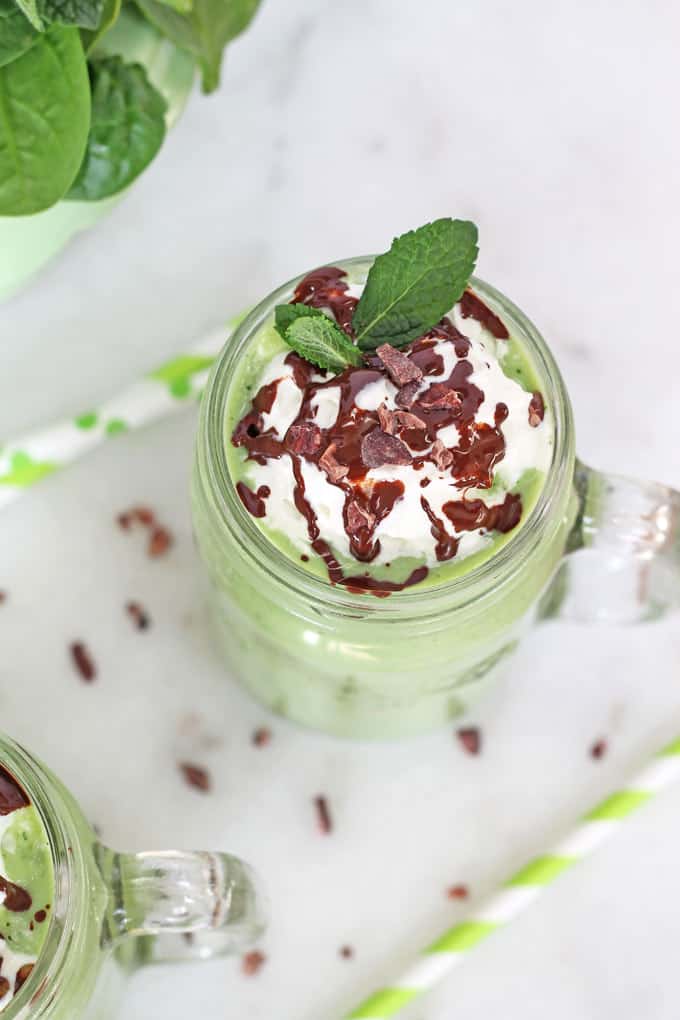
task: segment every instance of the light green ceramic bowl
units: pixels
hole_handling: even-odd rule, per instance
[[[46,211],[27,217],[0,217],[0,300],[7,298],[19,288],[47,262],[59,252],[75,234],[92,226],[119,202],[125,192],[97,202],[82,202],[62,201]],[[129,61],[137,61],[145,66],[152,82],[164,95],[168,104],[166,119],[169,128],[174,124],[182,112],[193,84],[195,66],[191,57],[164,38],[147,22],[124,11],[116,25],[103,39],[99,49],[110,54],[120,53]]]

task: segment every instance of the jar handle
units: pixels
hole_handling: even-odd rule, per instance
[[[238,952],[250,945],[265,930],[263,904],[257,881],[248,865],[236,857],[220,853],[171,851],[122,854],[100,845],[96,850],[96,857],[109,893],[109,901],[104,924],[103,941],[116,950],[123,948],[123,944],[132,943],[134,950],[128,959],[135,962],[150,962],[202,958]]]
[[[577,461],[575,476],[575,488],[578,499],[577,515],[567,543],[566,555],[553,582],[543,598],[539,614],[544,620],[557,618],[581,622],[635,623],[659,618],[680,605],[680,492],[658,483],[644,482],[595,471]]]

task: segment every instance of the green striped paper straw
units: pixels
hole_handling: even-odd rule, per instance
[[[70,419],[31,433],[0,446],[0,509],[32,486],[111,438],[143,426],[185,406],[189,401],[200,398],[213,362],[239,320],[234,320],[228,325],[216,329],[187,351],[176,356],[98,407],[91,407]]]
[[[479,910],[473,917],[454,926],[429,945],[409,968],[392,984],[377,991],[346,1016],[346,1020],[373,1020],[393,1017],[417,998],[433,988],[477,946],[489,936],[515,918],[561,875],[573,865],[587,856],[619,829],[623,822],[660,791],[680,779],[680,737],[655,755],[649,764],[624,788],[612,794],[586,814],[570,834],[550,851],[532,860],[509,879]]]

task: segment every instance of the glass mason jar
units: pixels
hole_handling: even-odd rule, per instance
[[[32,974],[1,1013],[3,1020],[111,1020],[116,1014],[125,975],[143,962],[207,957],[220,953],[236,951],[252,941],[262,930],[257,896],[251,872],[241,860],[221,854],[168,851],[157,853],[121,854],[102,846],[70,793],[42,763],[6,737],[0,736],[0,761],[25,790],[41,818],[49,841],[54,869],[54,897],[49,928]]]
[[[656,617],[680,603],[680,495],[660,485],[639,483],[596,473],[576,460],[571,404],[556,363],[538,330],[512,302],[482,280],[473,279],[474,290],[500,315],[525,348],[555,421],[554,453],[540,497],[525,523],[491,559],[474,569],[436,587],[409,589],[386,598],[352,593],[308,573],[267,540],[238,497],[227,466],[225,416],[236,366],[263,325],[271,320],[275,304],[289,301],[301,276],[272,293],[242,321],[217,360],[202,403],[193,480],[193,522],[198,547],[209,582],[209,602],[224,660],[232,673],[261,702],[290,719],[343,736],[389,738],[431,729],[466,710],[479,689],[506,668],[516,644],[535,620],[550,617],[627,622]],[[333,263],[348,271],[353,282],[363,283],[374,259],[365,257]]]

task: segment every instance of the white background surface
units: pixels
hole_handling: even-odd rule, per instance
[[[109,219],[80,239],[25,292],[0,309],[0,436],[82,410],[290,276],[316,263],[387,247],[392,235],[439,215],[472,216],[481,228],[480,272],[528,312],[554,347],[574,400],[582,456],[594,464],[679,484],[678,255],[678,7],[671,2],[536,2],[360,0],[266,0],[255,26],[229,51],[221,93],[208,101],[197,96],[150,171]],[[524,647],[507,682],[471,719],[484,727],[484,751],[477,760],[464,756],[449,731],[402,745],[374,746],[337,743],[274,721],[271,747],[252,749],[250,731],[268,719],[224,677],[205,633],[190,537],[187,490],[194,419],[190,412],[139,435],[125,437],[10,506],[0,528],[0,586],[10,593],[0,612],[0,699],[2,727],[30,745],[61,774],[111,844],[128,849],[191,845],[232,849],[254,862],[269,887],[274,921],[264,943],[269,962],[256,978],[243,977],[236,962],[151,971],[133,978],[123,1014],[129,1020],[333,1020],[468,908],[444,897],[451,883],[468,883],[472,904],[643,758],[646,751],[680,727],[680,641],[677,618],[627,633],[548,626]],[[597,856],[556,886],[521,920],[478,950],[443,988],[405,1014],[415,1020],[630,1018],[676,1020],[680,801],[679,790],[663,795]],[[154,506],[177,535],[173,554],[153,564],[144,555],[141,536],[120,534],[111,523],[115,512],[141,500]],[[97,685],[83,687],[69,664],[67,644],[86,639],[100,667]],[[177,758],[190,757],[211,769],[215,790],[204,796],[182,785]],[[317,834],[310,798],[327,794],[337,823],[331,838]],[[142,600],[154,620],[149,633],[135,633],[121,608],[130,596]],[[610,741],[607,758],[595,763],[587,749],[600,736]],[[189,738],[178,735],[188,713],[201,720]],[[343,942],[355,946],[354,961],[338,959]]]

